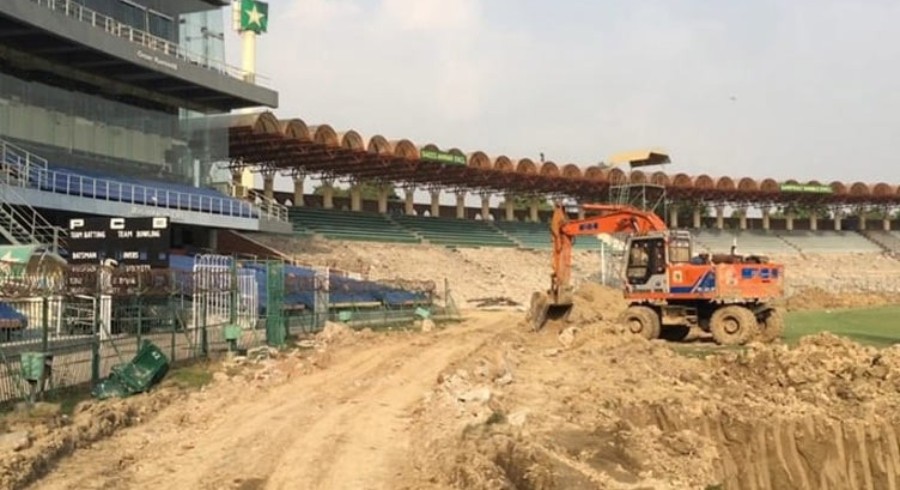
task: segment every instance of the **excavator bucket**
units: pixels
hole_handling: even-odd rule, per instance
[[[536,292],[532,295],[528,318],[529,323],[534,331],[540,331],[545,325],[547,321],[564,320],[568,318],[573,306],[571,302],[561,303],[556,303],[552,301],[546,293]]]

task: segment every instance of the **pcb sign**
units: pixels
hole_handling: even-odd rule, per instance
[[[170,234],[169,221],[167,217],[127,218],[92,218],[78,218],[70,220],[68,241],[70,253],[69,263],[74,264],[99,264],[107,259],[112,259],[123,265],[136,265],[165,268],[169,266]]]

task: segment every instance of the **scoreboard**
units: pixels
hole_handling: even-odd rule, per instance
[[[112,259],[123,265],[134,265],[155,268],[165,268],[169,266],[170,237],[170,223],[168,217],[137,217],[133,218],[109,217],[70,218],[69,235],[66,240],[68,245],[70,264],[93,264],[98,265],[106,259]]]

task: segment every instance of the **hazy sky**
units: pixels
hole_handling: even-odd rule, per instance
[[[300,117],[309,124],[328,122],[338,130],[355,129],[367,137],[375,133],[466,151],[482,150],[491,155],[537,158],[540,151],[557,164],[575,163],[584,168],[618,151],[647,147],[662,147],[673,156],[669,170],[718,175],[900,183],[900,166],[893,147],[900,131],[900,2],[893,0],[755,0],[751,1],[667,0],[270,0],[270,32],[258,38],[258,69],[280,93],[279,118]],[[235,65],[241,61],[231,32],[229,58]]]

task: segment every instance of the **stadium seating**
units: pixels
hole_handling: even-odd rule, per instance
[[[27,187],[55,193],[73,196],[182,210],[237,217],[258,218],[260,213],[251,204],[225,195],[213,189],[192,187],[188,185],[134,178],[123,175],[109,175],[80,169],[76,170],[60,166],[49,165],[46,169],[35,166],[25,168],[19,159],[8,158],[4,163],[11,169],[11,175],[25,182]]]
[[[343,240],[370,241],[400,243],[418,243],[422,241],[413,234],[398,225],[382,214],[309,208],[299,208],[295,207],[289,209],[289,218],[293,225],[295,232],[302,233],[311,231],[322,235],[327,238]]]
[[[800,252],[784,240],[776,232],[760,230],[726,230],[704,229],[693,231],[696,248],[695,252],[724,253],[729,253],[733,244],[737,245],[737,253],[745,255],[752,254],[768,255],[775,254],[787,255],[796,254]]]
[[[463,219],[440,218],[407,216],[393,216],[395,221],[405,228],[412,231],[421,236],[433,244],[438,245],[461,247],[517,247],[516,243],[492,226],[489,222]]]
[[[779,235],[786,241],[804,253],[822,254],[835,253],[874,253],[883,252],[882,248],[858,233],[850,231],[795,231],[780,231]]]
[[[497,221],[490,223],[507,236],[519,244],[522,248],[531,249],[550,249],[552,245],[550,233],[547,223],[524,222],[514,221]],[[581,250],[591,250],[603,248],[604,243],[592,236],[587,236],[576,239],[572,249]]]
[[[380,306],[395,308],[428,303],[428,297],[423,293],[409,291],[380,284],[376,282],[352,279],[331,273],[329,277],[329,307],[364,306]],[[301,306],[311,310],[314,306],[315,294],[313,277],[315,273],[312,269],[296,266],[284,265],[285,282],[284,303],[286,307]],[[244,268],[254,271],[258,286],[260,315],[264,315],[267,302],[267,274],[265,265],[254,263],[243,264]]]
[[[861,233],[870,240],[882,247],[886,251],[896,254],[900,253],[900,232],[879,230],[868,230]]]

